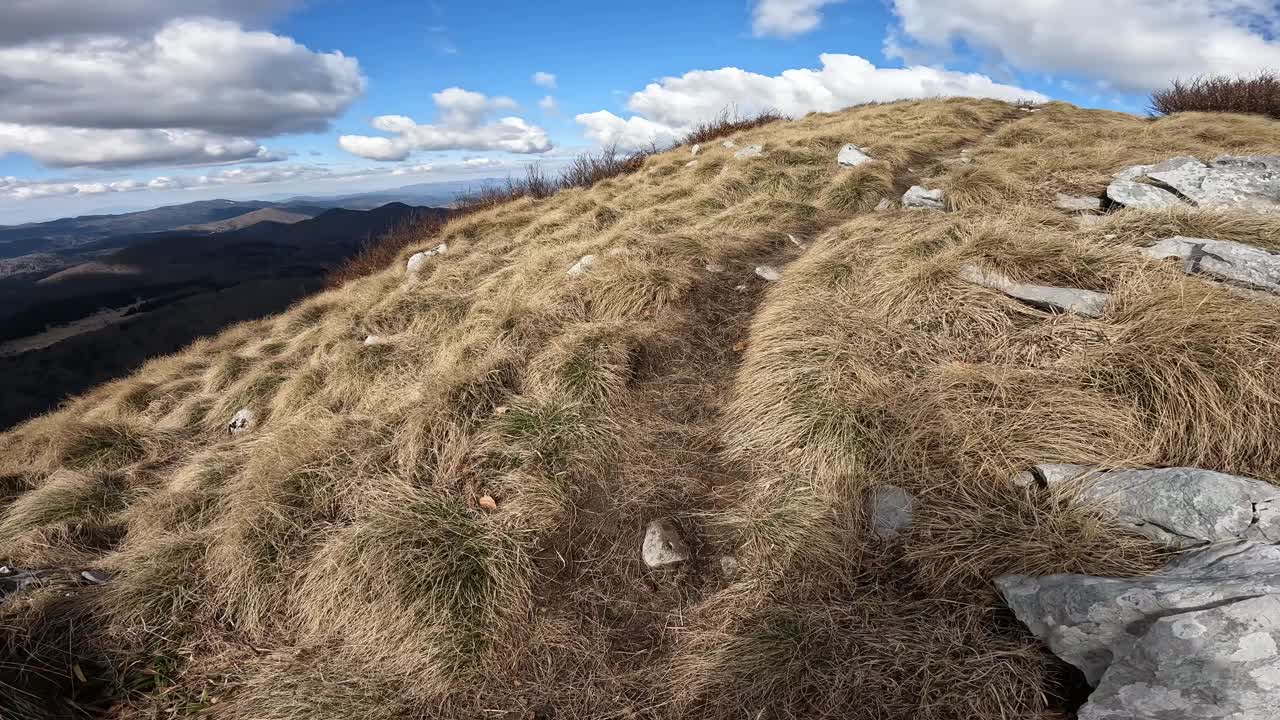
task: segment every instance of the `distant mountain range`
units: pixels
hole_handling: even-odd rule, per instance
[[[150,357],[176,351],[195,339],[233,323],[281,311],[291,303],[321,288],[326,274],[368,242],[403,224],[451,211],[392,202],[369,210],[330,208],[302,203],[243,202],[207,201],[113,216],[88,216],[0,229],[0,271],[0,428],[51,407],[67,395],[127,372]]]

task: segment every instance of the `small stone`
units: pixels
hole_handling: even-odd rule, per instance
[[[722,144],[723,147],[727,149],[732,149],[738,146],[736,144],[733,140],[725,140]]]
[[[698,164],[698,160],[692,160],[684,164],[684,167],[688,168],[693,167],[694,167]]]
[[[651,568],[658,568],[685,562],[690,558],[688,549],[681,536],[679,529],[671,519],[662,519],[650,522],[646,530],[642,548],[642,556],[646,565]]]
[[[969,282],[998,291],[1034,306],[1056,311],[1069,312],[1090,317],[1100,317],[1105,311],[1111,300],[1110,294],[1086,290],[1019,283],[999,273],[981,268],[972,264],[967,264],[960,269],[960,277]]]
[[[230,435],[237,436],[251,432],[256,426],[257,420],[256,413],[247,408],[243,408],[235,413],[228,425],[228,431]]]
[[[1055,206],[1060,209],[1070,212],[1083,212],[1098,211],[1102,209],[1102,203],[1101,199],[1094,197],[1075,196],[1058,192],[1056,196]]]
[[[760,144],[753,144],[744,147],[735,153],[735,158],[740,159],[748,159],[762,156],[764,152],[764,146]]]
[[[589,254],[584,256],[571,267],[566,273],[571,277],[576,277],[586,274],[596,263],[596,255]]]
[[[904,208],[913,209],[926,209],[939,210],[943,209],[943,191],[939,189],[929,190],[919,186],[913,186],[902,196],[902,204]]]
[[[712,273],[721,273],[725,271],[725,266],[721,264],[717,263],[707,263],[705,266],[706,271]]]
[[[93,584],[98,585],[104,584],[110,580],[111,576],[107,572],[100,570],[94,570],[85,570],[80,573],[81,578]]]
[[[845,144],[840,150],[837,157],[838,164],[845,167],[853,167],[873,160],[858,147],[852,144]]]
[[[478,506],[483,509],[490,512],[497,510],[497,504],[494,498],[486,494],[479,498],[477,502]]]
[[[795,237],[794,235],[786,234],[791,243],[802,250],[806,248],[806,245]]]
[[[888,539],[895,536],[902,530],[909,527],[912,522],[913,499],[910,493],[902,488],[892,485],[881,485],[870,492],[868,501],[872,532],[879,538]]]
[[[366,346],[372,346],[381,344],[385,342],[385,341],[382,337],[374,335],[368,335],[363,343]]]
[[[892,206],[892,203],[889,198],[882,198],[877,204],[874,209],[878,212],[882,212],[890,210]]]
[[[745,292],[748,288],[746,284],[741,284],[737,286],[736,285],[735,290],[739,292]]]
[[[696,156],[700,152],[701,148],[701,144],[696,144],[691,147],[691,155]]]
[[[505,415],[509,412],[509,407],[504,405],[495,407],[494,412],[494,416],[501,417]]]
[[[416,253],[409,258],[406,266],[406,270],[409,275],[415,275],[424,268],[428,259],[434,257],[446,254],[448,251],[448,247],[447,243],[442,243],[431,249]]]
[[[738,560],[732,556],[726,555],[721,557],[719,561],[721,572],[725,577],[731,579],[736,576],[739,568]]]
[[[771,282],[782,280],[782,273],[772,266],[768,265],[756,266],[754,273],[761,279]]]

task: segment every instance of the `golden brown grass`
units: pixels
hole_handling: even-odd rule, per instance
[[[745,161],[713,143],[689,167],[687,150],[647,155],[628,173],[471,212],[403,248],[383,269],[303,301],[282,316],[242,324],[0,436],[0,563],[111,571],[108,585],[34,594],[0,612],[0,668],[39,668],[17,676],[33,695],[0,696],[0,714],[58,718],[38,698],[109,695],[124,715],[294,719],[351,717],[764,718],[1052,718],[1070,705],[1071,675],[1001,609],[991,581],[1004,572],[1144,573],[1163,559],[1159,550],[1066,495],[1015,488],[1009,478],[1033,462],[1201,466],[1279,481],[1280,325],[1274,304],[1143,260],[1135,248],[1179,232],[1279,247],[1280,221],[1255,217],[1118,211],[1086,231],[1051,206],[1055,191],[1099,193],[1115,170],[1176,155],[1252,151],[1280,145],[1280,124],[1254,117],[1185,114],[1153,121],[1052,103],[1035,112],[994,101],[948,100],[875,105],[736,130],[736,142],[765,144],[765,156]],[[1024,281],[1113,292],[1116,300],[1102,319],[1053,315],[961,281],[956,271],[974,262]],[[917,495],[916,524],[890,541],[868,535],[865,492],[891,482]],[[645,523],[663,516],[678,522],[695,557],[677,570],[649,571],[638,556]],[[915,182],[945,188],[952,212],[872,211]],[[407,256],[442,241],[450,247],[412,280],[403,273]],[[870,148],[875,163],[841,170],[834,155],[846,141]],[[224,425],[241,406],[256,410],[260,427],[233,439]],[[781,268],[783,280],[767,284],[752,273],[762,263]],[[565,271],[587,253],[597,265],[577,279]],[[942,163],[968,147],[972,164]]]

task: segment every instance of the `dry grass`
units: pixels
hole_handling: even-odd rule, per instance
[[[113,697],[123,715],[173,718],[208,712],[232,720],[360,717],[755,718],[1055,718],[1071,705],[1072,676],[1000,608],[991,580],[1004,572],[1142,573],[1162,560],[1160,551],[1069,498],[1012,487],[1008,478],[1031,463],[1196,465],[1279,481],[1280,325],[1274,305],[1143,260],[1135,248],[1178,232],[1280,247],[1276,219],[1205,214],[1117,212],[1085,231],[1051,206],[1054,191],[1099,193],[1115,170],[1175,155],[1257,151],[1280,144],[1280,124],[1253,116],[1186,114],[1151,121],[1051,103],[1035,112],[995,101],[949,100],[877,105],[733,130],[737,143],[763,143],[765,155],[748,161],[713,143],[691,165],[681,149],[581,169],[565,187],[508,194],[400,247],[381,269],[302,302],[283,315],[237,326],[0,436],[0,563],[112,571],[109,585],[35,594],[0,613],[0,668],[18,667],[27,696],[0,695],[0,716],[59,718],[44,698]],[[1115,304],[1098,320],[1048,314],[957,278],[963,264],[976,262],[1021,280],[1115,292]],[[913,491],[919,508],[913,528],[886,542],[868,536],[865,491],[890,482]],[[678,522],[695,556],[678,570],[649,571],[638,556],[645,523],[663,516]],[[915,182],[945,188],[952,212],[871,211]],[[261,423],[249,436],[229,437],[224,425],[241,406],[256,410]],[[412,280],[403,275],[406,257],[442,241],[450,245]],[[876,162],[842,170],[834,156],[844,142],[868,147]],[[760,263],[783,269],[777,284],[753,276]],[[587,253],[598,260],[576,279],[565,271]],[[722,573],[721,557],[737,558],[736,575]],[[971,164],[944,164],[968,147]]]
[[[718,116],[695,126],[682,140],[682,144],[687,145],[706,143],[731,136],[737,133],[757,128],[786,119],[781,113],[773,109],[766,109],[749,116],[742,116],[733,108],[725,108]]]
[[[1257,114],[1280,119],[1280,75],[1273,71],[1263,71],[1253,75],[1231,76],[1224,75],[1196,77],[1188,81],[1176,80],[1170,88],[1154,92],[1151,97],[1151,108],[1153,112],[1166,115],[1183,112],[1205,112]]]

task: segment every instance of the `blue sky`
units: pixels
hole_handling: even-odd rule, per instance
[[[632,4],[568,1],[539,3],[400,0],[142,0],[85,7],[80,0],[13,0],[0,33],[0,225],[108,209],[134,209],[201,199],[354,192],[416,183],[503,176],[533,161],[553,167],[573,154],[606,143],[670,142],[690,125],[732,104],[747,112],[771,106],[796,115],[872,100],[953,94],[1054,99],[1129,112],[1144,112],[1146,93],[1176,77],[1207,72],[1248,72],[1265,65],[1280,66],[1280,9],[1267,0],[1054,0],[1017,4],[1001,0],[737,0]]]

